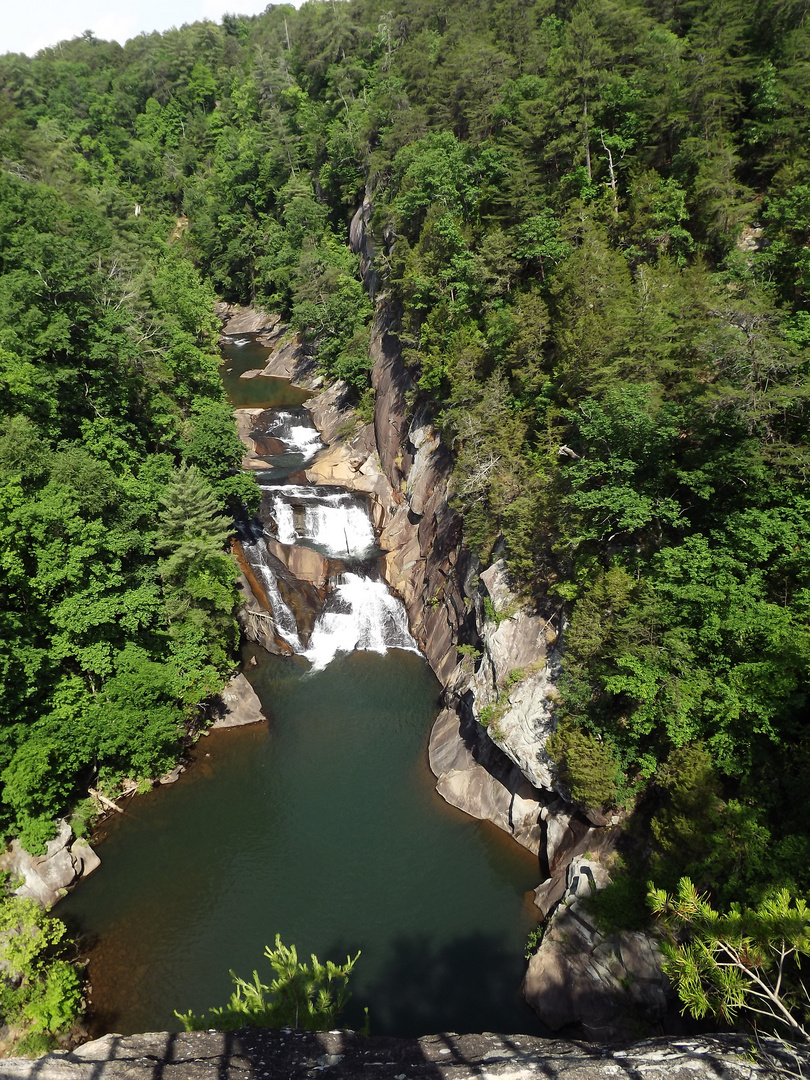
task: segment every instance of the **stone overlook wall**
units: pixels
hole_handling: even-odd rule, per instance
[[[757,1080],[780,1075],[807,1075],[808,1055],[784,1057],[781,1048],[765,1043],[794,1071],[780,1074],[774,1067],[750,1061],[748,1041],[728,1036],[709,1036],[698,1039],[652,1040],[615,1048],[521,1036],[439,1034],[411,1040],[362,1037],[349,1032],[312,1033],[295,1031],[247,1030],[239,1032],[162,1033],[128,1036],[110,1035],[68,1053],[53,1053],[35,1060],[7,1059],[0,1064],[1,1080],[266,1080],[361,1080],[539,1080],[718,1080]]]

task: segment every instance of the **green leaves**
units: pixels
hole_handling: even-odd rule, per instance
[[[343,965],[328,960],[323,964],[313,953],[310,964],[298,960],[296,946],[285,946],[277,934],[274,948],[267,946],[264,953],[276,975],[269,984],[262,983],[256,970],[250,982],[230,972],[236,988],[226,1006],[212,1008],[205,1017],[176,1013],[186,1030],[201,1030],[212,1026],[220,1030],[235,1030],[245,1026],[274,1027],[288,1027],[305,1030],[328,1030],[333,1027],[349,999],[347,988],[348,979],[360,955],[347,959]]]
[[[40,1053],[54,1046],[53,1036],[66,1032],[78,1018],[83,1004],[82,979],[74,966],[60,957],[66,929],[62,922],[45,914],[37,901],[4,896],[0,902],[0,968],[5,976],[0,981],[0,1015],[9,1027],[13,1046],[21,1053]]]
[[[710,1015],[730,1023],[743,1011],[754,1015],[753,1023],[779,1032],[786,1031],[790,1037],[806,1044],[810,1039],[806,1024],[808,995],[800,973],[802,957],[810,956],[810,911],[803,897],[795,900],[783,889],[754,909],[734,905],[725,916],[714,909],[687,877],[680,881],[674,897],[650,885],[649,905],[670,937],[662,947],[666,959],[664,969],[676,986],[685,1011],[698,1019]]]

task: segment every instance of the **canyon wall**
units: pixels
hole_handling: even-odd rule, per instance
[[[564,612],[559,601],[527,602],[517,591],[501,558],[483,570],[463,544],[461,519],[452,506],[453,461],[415,387],[399,346],[397,309],[386,295],[376,295],[370,349],[375,406],[373,424],[363,423],[352,408],[345,387],[338,382],[319,392],[307,403],[325,446],[305,471],[308,482],[344,487],[367,496],[384,558],[382,568],[387,584],[404,601],[413,634],[443,686],[442,708],[430,735],[429,760],[439,794],[451,805],[506,832],[538,858],[537,908],[545,919],[565,900],[559,919],[580,896],[571,892],[570,867],[587,852],[601,883],[618,835],[619,818],[587,813],[570,802],[544,746],[554,727],[555,684],[563,650]],[[605,939],[587,919],[577,954],[617,958],[624,980],[649,988],[637,1004],[627,994],[612,1010],[616,1023],[604,1023],[604,973],[597,963],[578,965],[577,958],[548,944],[535,959],[525,986],[528,1001],[553,1030],[576,1022],[606,1037],[620,1037],[641,1015],[646,1021],[659,1019],[664,1010],[664,979],[645,950]],[[266,338],[272,350],[262,374],[282,376],[314,391],[323,385],[309,354],[275,323]],[[372,295],[380,285],[374,272],[368,200],[356,213],[350,232],[352,247],[361,258],[361,273]],[[249,634],[266,645],[268,636],[249,588],[244,623]],[[570,977],[578,986],[564,1010],[555,1006],[555,987]],[[248,326],[269,320],[237,314]],[[246,435],[250,417],[240,423]]]

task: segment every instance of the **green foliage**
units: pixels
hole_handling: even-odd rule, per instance
[[[545,929],[545,923],[541,923],[539,926],[529,932],[527,939],[524,955],[525,959],[529,959],[537,952],[541,945]]]
[[[615,804],[619,796],[619,764],[611,747],[595,736],[571,723],[560,723],[547,744],[547,750],[556,763],[560,779],[566,786],[574,799],[589,807],[604,808]]]
[[[181,463],[197,468],[228,513],[257,505],[255,479],[239,475],[240,448],[216,377],[214,297],[257,301],[291,320],[326,377],[346,379],[369,419],[369,301],[345,241],[349,215],[368,191],[365,249],[375,248],[369,280],[388,305],[419,404],[433,410],[453,459],[452,497],[468,545],[484,563],[498,550],[527,597],[559,597],[567,620],[560,707],[566,739],[584,756],[575,785],[597,804],[645,798],[664,881],[673,888],[680,849],[698,883],[717,873],[753,902],[776,880],[810,888],[810,820],[799,797],[810,776],[806,715],[810,662],[810,507],[807,502],[810,189],[808,31],[795,5],[658,7],[629,0],[563,6],[445,4],[440,13],[414,0],[383,14],[356,0],[314,3],[137,38],[122,48],[85,37],[32,57],[0,57],[0,557],[7,601],[0,605],[0,680],[8,713],[0,729],[0,773],[7,771],[13,805],[0,803],[4,824],[43,842],[46,817],[76,795],[102,744],[111,748],[110,772],[161,760],[196,700],[223,675],[234,639],[232,577],[203,535],[167,547],[161,499]],[[103,730],[127,683],[148,686],[149,714]],[[693,787],[680,791],[666,773],[680,751]],[[688,838],[693,814],[703,823],[701,851]],[[697,745],[713,776],[708,787],[698,778]]]
[[[635,867],[619,864],[611,867],[611,879],[606,887],[595,892],[584,901],[597,922],[599,929],[607,935],[629,931],[642,931],[648,928],[650,920],[650,914],[647,901],[647,886]]]
[[[802,959],[810,954],[810,912],[804,899],[793,899],[787,890],[780,891],[754,909],[733,905],[728,915],[716,911],[688,878],[682,878],[674,895],[650,886],[649,904],[668,936],[662,947],[665,957],[665,971],[676,987],[683,1009],[698,1019],[710,1016],[732,1024],[742,1012],[756,1027],[787,1034],[790,1038],[805,1043],[810,1042],[807,1026],[808,996],[801,970]]]
[[[285,946],[277,934],[274,948],[267,946],[264,953],[276,975],[268,985],[261,982],[258,973],[254,970],[252,982],[230,973],[236,988],[227,1005],[213,1008],[204,1016],[176,1013],[186,1030],[201,1030],[212,1027],[222,1030],[235,1030],[243,1026],[282,1027],[315,1031],[332,1029],[349,999],[347,988],[348,979],[361,953],[341,964],[321,963],[313,953],[310,964],[298,960],[296,946]]]
[[[0,372],[5,420],[0,446],[0,559],[4,585],[0,616],[0,678],[6,708],[0,730],[0,825],[38,853],[53,834],[53,818],[66,812],[96,771],[109,780],[129,774],[154,776],[172,763],[184,728],[205,695],[217,691],[231,665],[236,633],[233,618],[235,570],[222,548],[229,529],[217,513],[231,494],[251,496],[234,474],[242,454],[218,376],[213,292],[179,248],[169,248],[131,216],[131,203],[112,193],[106,208],[72,176],[73,160],[49,174],[50,183],[0,173],[0,217],[4,221],[0,275]],[[221,501],[198,507],[193,529],[180,528],[160,501],[183,453],[194,468],[211,477]],[[31,143],[32,159],[45,151]]]
[[[11,1031],[14,1044],[20,1053],[38,1053],[55,1046],[54,1037],[67,1031],[79,1017],[83,1006],[82,979],[75,967],[60,956],[65,946],[66,928],[62,922],[46,914],[34,900],[11,897],[2,898],[0,909],[0,1015]]]

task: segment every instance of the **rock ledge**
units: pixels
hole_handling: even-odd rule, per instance
[[[440,1034],[414,1039],[368,1038],[349,1032],[316,1033],[246,1029],[240,1032],[159,1033],[129,1036],[110,1035],[68,1053],[56,1052],[34,1060],[8,1059],[0,1064],[2,1080],[159,1080],[313,1080],[317,1076],[337,1080],[372,1077],[378,1080],[538,1080],[544,1076],[561,1080],[710,1080],[749,1080],[780,1075],[775,1069],[751,1060],[749,1040],[731,1035],[646,1040],[624,1047],[609,1047],[515,1035],[470,1035]],[[810,1063],[808,1055],[789,1061],[793,1068]],[[777,1046],[765,1049],[781,1053]]]

